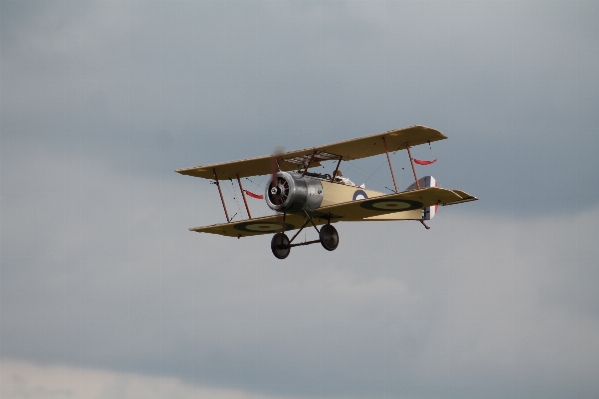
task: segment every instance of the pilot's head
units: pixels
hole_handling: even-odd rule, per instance
[[[335,175],[335,177],[342,177],[343,175],[341,171],[342,170],[336,170]]]

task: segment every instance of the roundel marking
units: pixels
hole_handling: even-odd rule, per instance
[[[356,190],[353,195],[353,201],[365,199],[369,198],[368,197],[368,195],[362,190]]]
[[[388,200],[370,201],[359,205],[366,209],[378,211],[387,211],[391,210],[396,211],[405,211],[415,209],[421,209],[423,206],[423,204],[417,201],[409,200],[397,200],[392,199]]]
[[[238,224],[234,226],[235,229],[243,231],[256,232],[274,232],[281,231],[283,225],[279,223],[267,222],[247,222],[245,223]],[[288,223],[285,226],[285,230],[290,230],[296,228],[292,225]]]

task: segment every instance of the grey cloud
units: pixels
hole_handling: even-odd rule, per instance
[[[598,49],[594,2],[310,2],[1,2],[1,22],[1,263],[2,357],[180,378],[193,384],[285,396],[479,396],[557,397],[598,392],[593,377],[597,368],[596,234],[597,204],[596,111]],[[281,143],[291,150],[414,124],[425,124],[445,132],[451,139],[414,149],[417,158],[439,158],[437,165],[417,172],[437,175],[443,186],[462,189],[482,198],[476,203],[441,209],[429,232],[416,223],[340,224],[341,248],[330,254],[316,247],[296,248],[284,263],[271,257],[268,236],[236,240],[187,232],[186,228],[224,221],[215,188],[204,181],[174,174],[173,169],[265,154]],[[358,167],[371,171],[382,165],[379,159],[344,166],[351,179],[381,190],[390,183],[385,163],[372,178]],[[392,156],[401,188],[412,179],[404,153]],[[229,182],[224,182],[231,213],[244,213]],[[261,191],[259,179],[247,186],[248,190]],[[257,216],[266,208],[253,201]]]
[[[222,217],[215,194],[189,188],[188,181],[131,178],[90,161],[74,163],[81,168],[78,180],[65,187],[59,172],[50,180],[29,181],[29,192],[38,193],[34,201],[10,202],[11,194],[3,193],[2,317],[2,356],[175,377],[203,386],[226,387],[273,395],[418,396],[452,394],[475,397],[493,387],[498,396],[562,395],[546,381],[557,381],[562,387],[580,386],[581,391],[596,389],[593,378],[598,348],[593,341],[598,321],[594,289],[596,252],[593,241],[598,210],[570,217],[558,216],[529,221],[501,220],[493,216],[468,216],[454,207],[442,208],[429,232],[416,223],[340,224],[341,247],[330,254],[319,248],[296,248],[284,263],[271,257],[267,237],[236,240],[187,232],[186,227]],[[68,172],[73,162],[32,151],[23,162],[37,169],[48,163]],[[26,224],[34,204],[58,211],[47,213],[43,236]],[[47,184],[55,188],[54,194],[38,189]],[[531,382],[539,387],[529,392]]]
[[[448,172],[460,186],[486,199],[487,211],[531,216],[550,209],[570,210],[594,205],[593,181],[596,114],[592,106],[597,102],[597,44],[589,18],[596,8],[591,2],[576,2],[572,7],[556,2],[540,8],[529,2],[419,3],[247,3],[223,4],[199,2],[143,3],[25,3],[4,3],[2,119],[3,137],[15,135],[48,145],[91,154],[100,150],[114,166],[147,175],[182,167],[270,153],[276,145],[300,148],[415,124],[430,125],[448,134],[452,143],[444,156]],[[589,195],[577,196],[575,208],[567,206],[569,191],[553,189],[569,181]],[[170,149],[155,143],[155,137],[166,132],[172,137]],[[542,190],[542,202],[534,193]]]

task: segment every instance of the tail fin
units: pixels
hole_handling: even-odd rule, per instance
[[[438,183],[433,176],[425,176],[418,180],[419,187],[421,188],[434,187],[438,187]],[[433,205],[435,206],[430,206],[423,209],[423,220],[431,220],[436,214],[438,209],[438,205]],[[405,191],[409,191],[417,189],[416,183],[412,183]]]

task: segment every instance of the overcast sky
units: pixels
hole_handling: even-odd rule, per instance
[[[551,398],[599,396],[599,172],[599,25],[599,4],[595,1],[301,1],[0,1],[0,397],[5,398],[297,398]],[[216,188],[206,180],[177,175],[174,169],[268,154],[280,144],[290,151],[418,124],[438,129],[450,139],[413,149],[416,158],[438,159],[436,165],[418,168],[419,175],[433,174],[443,187],[465,190],[481,201],[441,209],[427,231],[417,222],[339,223],[340,247],[331,253],[317,245],[295,248],[284,262],[272,257],[269,236],[236,239],[188,232],[188,228],[225,221]],[[347,177],[370,188],[392,187],[385,158],[341,166]],[[406,153],[392,155],[401,187],[411,184]],[[231,183],[223,182],[226,200],[237,219],[245,214]],[[252,177],[245,187],[260,193],[264,179]],[[266,211],[262,202],[250,199],[256,217]]]

